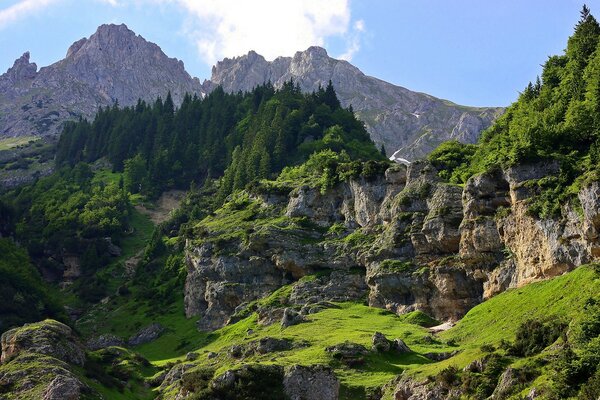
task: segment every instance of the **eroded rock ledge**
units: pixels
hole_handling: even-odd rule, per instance
[[[186,250],[188,273],[185,289],[185,308],[188,316],[200,316],[199,329],[213,330],[225,325],[246,311],[258,311],[265,323],[279,322],[285,308],[300,310],[308,304],[333,301],[357,301],[367,299],[369,305],[401,313],[420,310],[440,320],[457,320],[475,305],[504,290],[562,274],[594,259],[600,254],[600,184],[595,182],[583,187],[579,194],[581,209],[565,204],[559,219],[540,219],[527,212],[535,190],[534,182],[559,170],[556,163],[528,165],[473,176],[463,187],[443,182],[429,163],[422,161],[406,167],[397,165],[375,176],[350,179],[326,191],[306,186],[298,187],[289,193],[273,192],[249,193],[248,203],[260,211],[253,217],[260,221],[267,214],[280,225],[257,222],[241,236],[231,235],[224,239],[205,229],[188,240]],[[255,303],[283,286],[294,283],[293,287],[266,308]]]

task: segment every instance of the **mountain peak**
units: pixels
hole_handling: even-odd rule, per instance
[[[92,36],[99,35],[123,35],[121,34],[137,36],[134,32],[128,28],[126,24],[122,23],[123,24],[103,24],[98,27],[96,31]]]
[[[15,60],[12,67],[8,69],[5,75],[9,77],[13,82],[20,81],[24,79],[33,79],[37,72],[37,65],[34,63],[30,63],[30,52],[26,51],[22,56]]]
[[[322,58],[329,57],[329,56],[326,49],[322,47],[318,46],[310,46],[308,49],[303,52],[299,52],[297,53],[303,54],[307,54],[316,58]]]
[[[65,120],[80,116],[92,118],[100,106],[112,105],[116,101],[123,106],[135,105],[138,100],[153,101],[159,96],[163,98],[170,92],[175,104],[180,104],[186,93],[202,94],[201,83],[187,73],[182,62],[165,54],[158,45],[146,40],[132,31],[124,24],[103,24],[92,35],[74,42],[69,48],[65,58],[37,72],[37,66],[29,61],[29,53],[25,53],[6,74],[0,77],[0,124],[3,130],[0,134],[15,136],[30,134],[50,135],[59,132]],[[36,88],[44,88],[43,96],[36,92]],[[54,116],[50,121],[48,115]]]

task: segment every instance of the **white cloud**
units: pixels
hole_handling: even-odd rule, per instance
[[[282,55],[288,55],[297,50],[303,49],[311,45],[323,45],[325,37],[333,34],[344,35],[350,19],[347,1],[343,0],[310,0],[306,1],[294,0],[287,1],[275,0],[259,0],[255,1],[239,0],[179,0],[177,1],[199,20],[191,33],[194,37],[201,55],[205,61],[212,63],[225,56],[234,56],[243,54],[250,50],[255,50],[269,59]]]
[[[347,38],[347,47],[345,52],[337,57],[344,60],[351,61],[354,55],[360,50],[361,40],[361,36],[366,30],[365,24],[363,20],[358,20],[354,23],[352,32]]]
[[[0,30],[9,24],[41,10],[54,3],[55,3],[61,0],[22,0],[6,8],[0,9]]]
[[[254,50],[268,59],[273,59],[278,56],[288,56],[299,50],[303,50],[312,45],[324,46],[328,37],[338,37],[346,40],[348,48],[344,54],[349,58],[360,48],[360,33],[364,31],[364,22],[358,20],[350,30],[351,14],[349,0],[185,0],[169,0],[182,6],[188,13],[190,19],[186,24],[186,33],[194,41],[199,52],[204,61],[211,64],[224,57],[238,56]]]

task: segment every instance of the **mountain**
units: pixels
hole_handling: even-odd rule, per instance
[[[384,145],[390,155],[395,152],[398,157],[413,159],[426,155],[443,141],[454,139],[467,143],[476,142],[480,132],[486,128],[503,112],[503,108],[476,108],[460,106],[422,93],[417,93],[366,75],[348,62],[331,58],[323,48],[312,47],[291,57],[280,57],[270,63],[253,51],[244,56],[220,61],[213,68],[211,79],[202,84],[186,72],[182,61],[167,57],[158,45],[149,42],[123,25],[101,25],[92,36],[77,41],[70,46],[64,59],[38,71],[37,64],[30,62],[30,53],[24,53],[5,74],[0,76],[0,137],[46,136],[60,133],[64,121],[81,117],[92,118],[100,106],[109,106],[117,102],[122,106],[134,105],[139,98],[152,103],[158,96],[165,97],[170,90],[176,105],[180,104],[186,92],[202,95],[210,92],[220,85],[228,92],[247,91],[270,80],[277,88],[292,78],[305,91],[314,91],[331,80],[344,107],[352,106],[377,145]]]
[[[269,81],[279,88],[285,82],[293,79],[303,91],[314,91],[320,86],[325,87],[331,79],[343,107],[352,106],[357,115],[366,125],[371,137],[379,147],[382,143],[390,156],[395,151],[397,157],[413,159],[426,155],[444,141],[455,139],[465,143],[473,143],[477,141],[480,132],[489,126],[503,112],[503,108],[479,108],[462,106],[422,93],[414,92],[402,87],[366,75],[347,61],[330,58],[325,49],[318,47],[310,47],[306,51],[298,52],[292,57],[280,57],[271,62],[253,51],[244,56],[231,59],[226,58],[213,67],[211,80],[203,82],[203,87],[206,93],[219,84],[227,91],[233,92],[249,90],[258,85]]]
[[[0,76],[0,137],[9,137],[39,135],[51,135],[59,133],[65,120],[81,117],[92,118],[100,106],[109,106],[117,102],[123,106],[134,105],[139,98],[152,102],[159,96],[165,97],[170,90],[176,104],[180,104],[185,93],[199,93],[201,89],[199,80],[193,78],[186,72],[182,61],[167,57],[157,45],[149,42],[123,25],[101,25],[92,36],[79,40],[71,45],[64,59],[38,71],[37,65],[30,62],[30,52],[24,53],[5,74]]]

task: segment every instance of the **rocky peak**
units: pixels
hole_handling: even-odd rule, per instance
[[[117,102],[122,106],[135,105],[139,98],[152,103],[158,96],[165,98],[170,91],[175,105],[181,104],[186,93],[202,95],[203,91],[200,82],[187,73],[182,62],[163,53],[159,46],[146,40],[132,31],[125,25],[101,25],[89,38],[83,38],[75,42],[69,47],[65,59],[37,71],[37,66],[29,62],[29,53],[25,53],[8,72],[0,77],[0,136],[15,136],[35,134],[50,135],[59,133],[65,120],[81,117],[92,119],[100,106],[109,106]]]
[[[37,65],[34,63],[30,63],[30,54],[27,50],[21,57],[16,60],[11,68],[9,68],[4,76],[13,82],[18,82],[24,80],[30,80],[36,77],[37,69]]]
[[[68,58],[75,54],[87,41],[87,38],[83,38],[73,43],[69,48],[66,55],[66,58]]]
[[[308,57],[307,56],[314,59],[320,59],[329,58],[329,56],[326,49],[323,48],[319,46],[312,46],[303,52],[298,52],[296,53],[294,58],[298,57],[299,56],[304,57]]]

